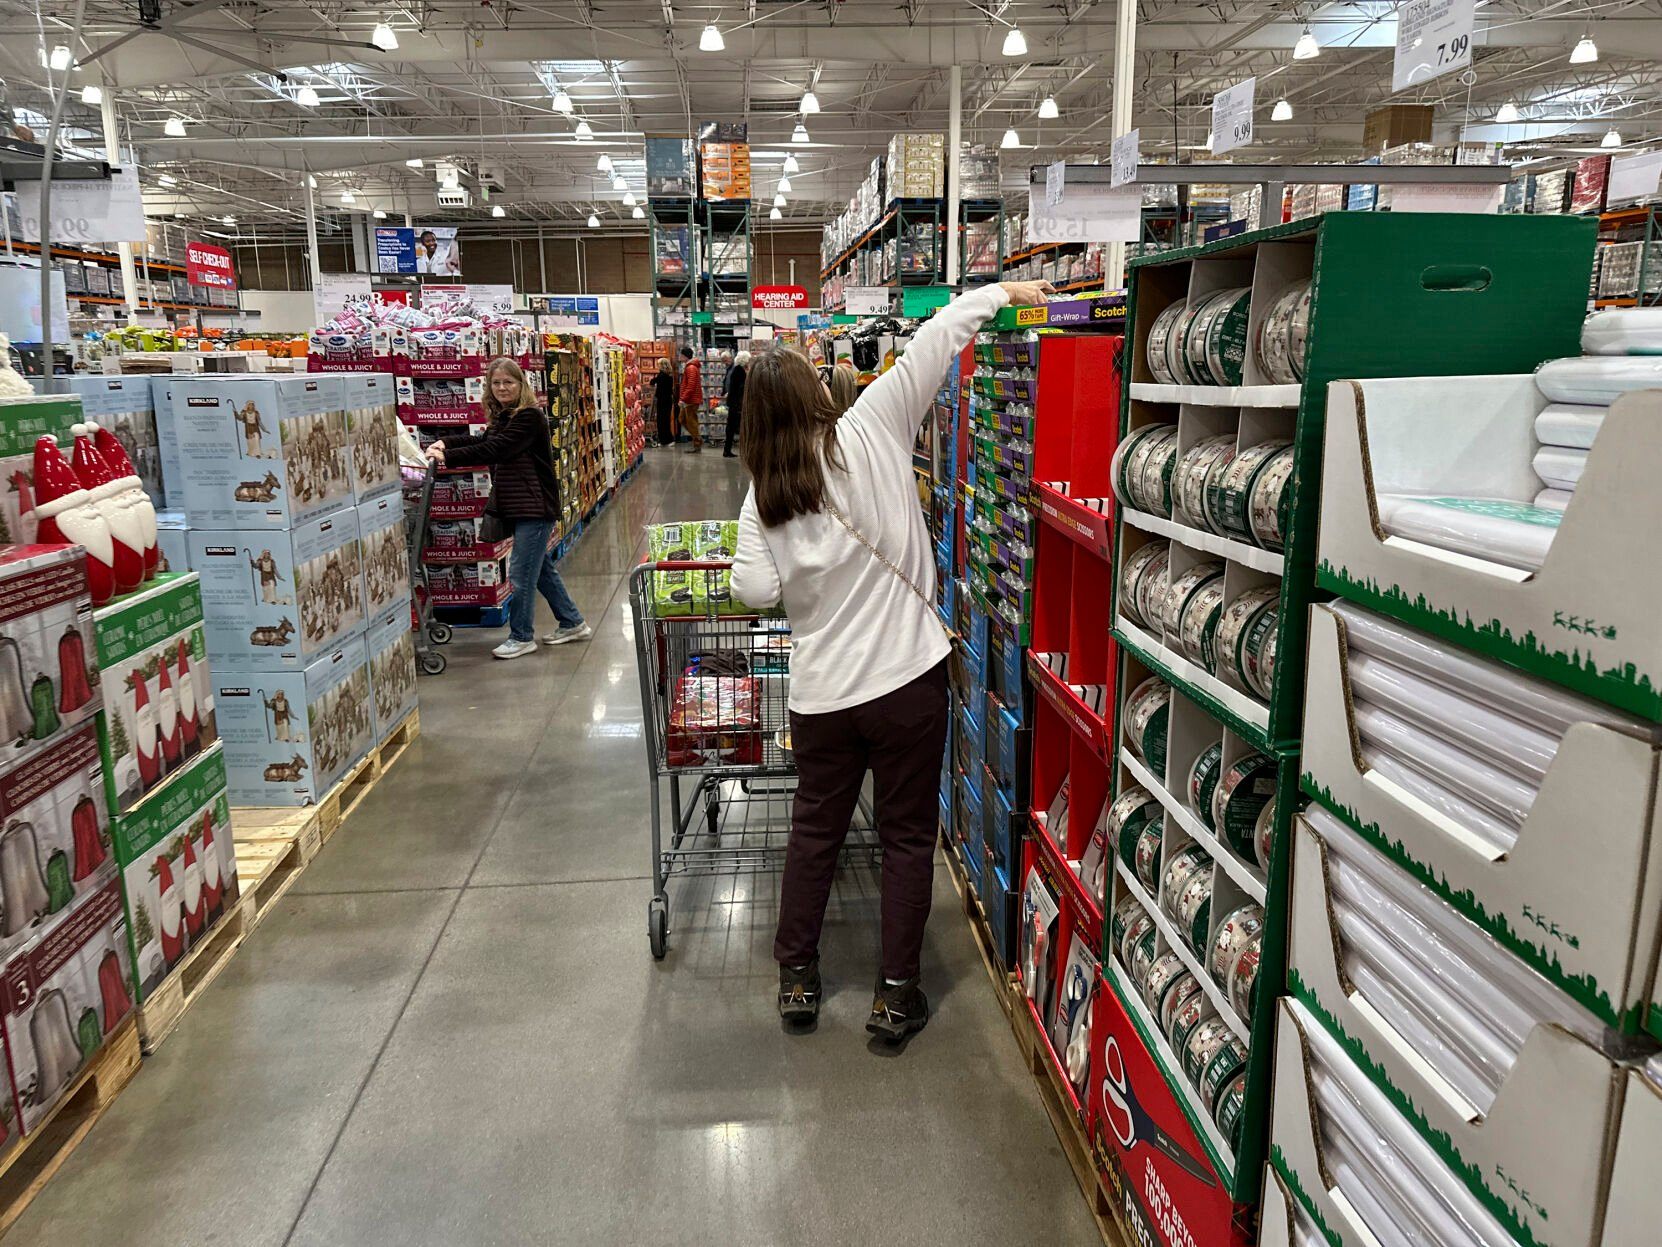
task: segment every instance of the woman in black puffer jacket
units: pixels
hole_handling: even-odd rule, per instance
[[[593,634],[569,596],[554,562],[551,543],[560,511],[558,482],[554,471],[549,423],[518,363],[501,356],[487,365],[485,407],[491,421],[484,435],[445,438],[429,447],[426,454],[439,466],[460,467],[491,466],[494,486],[485,513],[498,518],[514,539],[509,565],[511,596],[509,608],[510,638],[492,652],[497,659],[511,659],[536,651],[534,632],[535,595],[539,590],[554,612],[558,628],[542,638],[549,646],[587,640]]]

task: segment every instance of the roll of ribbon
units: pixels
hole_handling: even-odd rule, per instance
[[[1562,513],[1506,499],[1382,494],[1377,497],[1379,521],[1387,533],[1526,571],[1539,570],[1549,550]]]
[[[1600,355],[1557,359],[1541,364],[1534,375],[1540,393],[1552,402],[1591,405],[1609,405],[1624,394],[1639,390],[1662,388],[1662,359],[1652,357],[1611,356]]]
[[[1402,759],[1460,797],[1490,811],[1494,816],[1515,827],[1521,825],[1535,799],[1537,787],[1503,772],[1482,759],[1437,738],[1410,723],[1370,703],[1358,701],[1354,705],[1355,719],[1364,747],[1373,747]]]
[[[1587,449],[1591,447],[1608,409],[1604,406],[1576,404],[1550,404],[1538,414],[1534,427],[1537,440],[1544,445]]]
[[[1584,471],[1588,455],[1587,450],[1551,445],[1540,447],[1532,461],[1532,467],[1546,486],[1571,491],[1576,487]]]

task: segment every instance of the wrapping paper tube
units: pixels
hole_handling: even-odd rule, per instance
[[[1373,705],[1359,701],[1354,704],[1355,719],[1364,744],[1395,755],[1452,792],[1484,808],[1513,827],[1520,826],[1533,803],[1538,788],[1509,775],[1465,751],[1441,741],[1413,725]]]
[[[1390,780],[1439,811],[1498,853],[1508,852],[1517,841],[1518,829],[1442,787],[1433,779],[1398,759],[1375,748],[1364,747],[1361,752],[1364,765]]]
[[[1547,445],[1537,451],[1532,461],[1532,465],[1536,473],[1547,486],[1567,491],[1573,491],[1584,472],[1588,454],[1586,450]]]
[[[1351,655],[1346,667],[1357,698],[1377,705],[1428,732],[1489,761],[1509,773],[1538,786],[1557,751],[1558,738],[1451,691],[1412,672],[1367,654]]]
[[[1561,511],[1566,508],[1573,496],[1573,492],[1554,488],[1547,488],[1540,491],[1534,499],[1534,506],[1553,508]]]
[[[1607,308],[1593,312],[1583,323],[1581,335],[1582,350],[1589,355],[1662,355],[1662,308]]]
[[[1602,356],[1564,358],[1543,363],[1535,373],[1536,387],[1550,402],[1586,405],[1609,405],[1624,394],[1639,390],[1662,388],[1662,359],[1654,357]]]
[[[1335,1186],[1348,1200],[1358,1216],[1382,1247],[1418,1247],[1417,1241],[1409,1236],[1403,1225],[1414,1225],[1414,1219],[1394,1196],[1376,1170],[1359,1161],[1356,1152],[1346,1136],[1334,1130],[1324,1133],[1322,1141],[1324,1159]],[[1386,1207],[1387,1202],[1397,1205],[1394,1209]]]
[[[1536,419],[1534,427],[1536,438],[1542,445],[1586,449],[1591,447],[1608,409],[1603,406],[1572,404],[1552,404],[1543,409]]]
[[[1344,621],[1351,650],[1375,654],[1398,666],[1412,670],[1435,682],[1459,690],[1474,699],[1559,738],[1575,722],[1589,721],[1648,738],[1650,726],[1615,709],[1542,680],[1527,676],[1442,642],[1382,616],[1346,602],[1334,601],[1328,605]]]
[[[1559,512],[1503,499],[1436,497],[1382,494],[1377,497],[1379,521],[1387,533],[1529,572],[1539,569],[1557,532]]]

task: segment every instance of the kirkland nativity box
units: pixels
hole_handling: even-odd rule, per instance
[[[63,379],[70,391],[81,398],[86,419],[110,431],[123,448],[153,504],[160,507],[163,499],[160,449],[154,406],[152,378],[148,376],[108,376],[93,374],[80,374]]]
[[[338,377],[314,374],[259,376],[224,375],[175,378],[172,383],[172,425],[178,441],[182,497],[168,486],[168,504],[185,510],[196,528],[280,529],[296,526],[352,505],[353,496],[347,417],[343,408],[344,384]]]
[[[417,705],[416,666],[409,602],[397,602],[372,623],[366,635],[366,651],[370,689],[373,696],[375,742],[382,743]]]
[[[351,452],[353,501],[360,505],[381,497],[400,494],[401,480],[397,449],[396,389],[394,376],[386,373],[351,373],[338,378],[343,386],[343,403]]]
[[[144,589],[116,600],[96,613],[95,626],[104,693],[100,730],[107,798],[112,815],[128,812],[155,793],[167,779],[209,748],[218,737],[198,581],[195,573],[159,576]]]
[[[289,530],[263,531],[192,528],[188,535],[191,564],[200,578],[209,649],[216,663],[258,670],[298,670],[361,630],[365,624],[362,553],[356,512],[348,508]]]
[[[235,906],[239,894],[223,750],[212,748],[171,779],[155,799],[115,821],[115,850],[120,865],[138,1002],[145,1003],[162,987],[166,978]]]
[[[230,798],[234,805],[297,806],[317,803],[372,745],[373,729],[364,641],[355,637],[300,671],[264,672],[221,670],[214,691],[223,735]]]
[[[86,896],[52,932],[14,957],[0,972],[0,1024],[4,1027],[13,1093],[20,1112],[22,1135],[29,1136],[83,1068],[133,1009],[131,964],[119,882],[112,877],[102,889]]]
[[[410,559],[404,522],[402,493],[394,493],[359,505],[357,513],[361,544],[365,610],[369,618],[378,618],[394,602],[410,599],[411,594]]]

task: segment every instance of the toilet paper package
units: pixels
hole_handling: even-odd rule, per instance
[[[200,756],[192,765],[171,778],[155,799],[114,821],[114,848],[119,864],[138,1004],[148,1000],[191,950],[201,943],[234,908],[239,895],[224,756],[217,745]]]
[[[0,549],[0,768],[9,768],[93,720],[100,708],[100,674],[93,641],[93,619],[82,549],[70,546],[16,546]]]
[[[0,975],[0,1023],[3,1027],[13,1094],[19,1112],[21,1132],[26,1138],[72,1085],[75,1078],[133,1010],[132,977],[126,923],[118,881],[112,877],[102,888],[84,897],[51,932],[27,946],[7,963]]]
[[[106,794],[111,814],[125,813],[151,797],[169,778],[211,747],[218,735],[199,582],[195,573],[160,575],[149,587],[101,608],[95,615],[97,651],[102,676],[103,704],[99,722]]]
[[[365,622],[363,557],[356,511],[347,509],[285,531],[255,532],[243,529],[192,529],[188,541],[191,563],[200,578],[209,651],[215,662],[260,669],[297,671],[363,629]],[[402,506],[396,496],[390,504]]]
[[[0,961],[54,928],[80,899],[104,884],[115,872],[96,726],[89,722],[45,750],[19,762],[0,776]]]
[[[373,743],[373,722],[364,641],[356,636],[299,671],[264,671],[225,666],[217,670],[214,692],[222,729],[230,799],[234,805],[297,806],[317,803]]]

